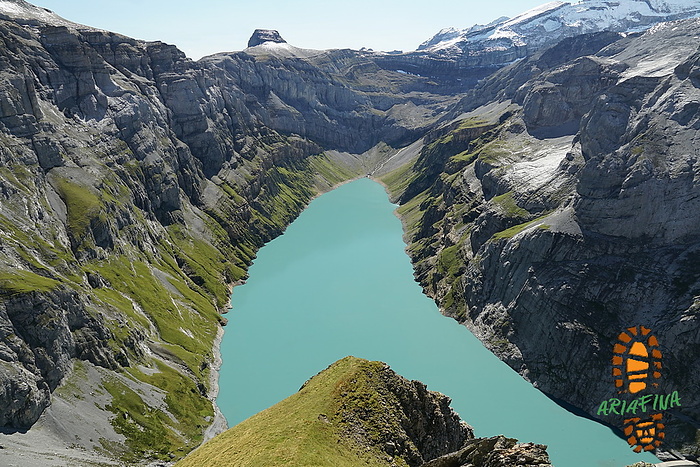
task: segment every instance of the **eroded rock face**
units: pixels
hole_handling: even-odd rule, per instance
[[[72,368],[72,359],[76,358],[89,361],[105,368],[116,369],[119,365],[116,360],[125,358],[126,353],[116,354],[107,346],[112,334],[101,321],[102,317],[96,313],[92,317],[88,312],[90,307],[83,295],[71,290],[57,290],[50,293],[19,294],[0,302],[0,319],[2,323],[0,349],[3,366],[3,389],[0,404],[4,408],[0,420],[0,426],[20,428],[29,428],[50,403],[50,394]]]
[[[421,135],[456,98],[431,82],[431,78],[384,70],[378,64],[380,58],[371,53],[346,50],[332,51],[317,51],[310,56],[284,55],[278,56],[262,51],[259,56],[254,48],[240,53],[218,54],[199,61],[217,76],[212,83],[219,88],[216,99],[224,102],[226,112],[206,117],[216,123],[235,112],[240,114],[248,127],[258,121],[286,134],[292,133],[311,139],[325,147],[353,153],[363,153],[382,141],[395,146],[411,143]],[[182,96],[173,96],[178,103]]]
[[[543,391],[619,427],[623,421],[597,413],[600,402],[618,396],[611,370],[612,349],[621,330],[642,324],[653,331],[663,346],[664,364],[657,391],[666,394],[676,390],[686,394],[686,404],[665,414],[666,436],[662,449],[680,450],[689,457],[697,457],[696,428],[700,415],[694,382],[700,372],[696,358],[698,331],[697,313],[700,273],[697,212],[698,184],[697,142],[699,137],[698,88],[693,76],[697,63],[696,20],[661,26],[646,34],[611,43],[592,56],[577,57],[549,68],[538,56],[501,72],[497,77],[504,85],[491,103],[468,114],[479,125],[501,122],[488,139],[453,148],[438,138],[426,141],[426,148],[448,150],[438,158],[428,159],[429,149],[424,150],[416,168],[433,161],[440,174],[419,207],[424,220],[416,230],[416,241],[412,247],[417,273],[427,291],[438,297],[448,313],[463,321],[488,347]],[[559,122],[575,124],[560,132]]]

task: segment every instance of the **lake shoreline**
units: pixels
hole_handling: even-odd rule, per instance
[[[409,379],[425,382],[429,389],[451,395],[454,409],[483,437],[502,434],[528,442],[548,444],[553,463],[560,467],[588,464],[596,467],[631,464],[641,459],[604,426],[579,418],[559,406],[493,355],[468,330],[453,319],[446,318],[415,281],[413,265],[406,254],[402,223],[395,214],[396,205],[388,202],[385,187],[369,177],[357,177],[353,185],[341,188],[309,206],[286,233],[265,245],[250,270],[250,281],[232,296],[236,313],[229,317],[231,324],[220,347],[224,360],[220,385],[227,398],[219,397],[219,407],[233,426],[296,392],[310,376],[347,355],[384,362]],[[598,446],[595,452],[578,449],[584,443]]]
[[[225,331],[223,326],[218,326],[217,333],[212,347],[213,353],[213,359],[210,365],[209,385],[210,389],[207,397],[211,400],[214,412],[212,422],[204,431],[202,444],[206,442],[229,428],[227,420],[221,411],[217,403],[217,399],[220,391],[219,380],[220,371],[223,361],[221,351],[221,345]]]
[[[217,401],[220,391],[219,380],[221,367],[223,363],[223,359],[221,351],[221,347],[228,319],[224,316],[233,311],[231,303],[232,295],[237,287],[246,284],[248,275],[246,270],[245,278],[241,279],[229,284],[229,303],[228,307],[221,309],[219,313],[223,321],[222,325],[218,327],[217,334],[212,345],[213,359],[210,365],[211,371],[209,382],[210,390],[208,396],[212,402],[214,411],[214,417],[211,424],[205,430],[202,444],[230,428],[228,421],[221,411]],[[298,213],[297,218],[304,212],[315,199],[344,185],[365,177],[361,176],[357,177],[331,185],[325,191],[317,186],[317,193],[310,198],[303,209]],[[269,241],[255,251],[255,256],[248,268],[252,265],[259,250],[269,243]],[[279,236],[284,235],[284,230]]]

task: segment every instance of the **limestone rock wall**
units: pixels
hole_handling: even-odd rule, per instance
[[[428,140],[414,167],[413,183],[402,191],[403,213],[411,242],[409,250],[416,264],[416,275],[428,293],[436,297],[446,313],[464,322],[487,346],[542,391],[595,417],[599,403],[617,395],[611,371],[612,350],[618,334],[627,327],[643,325],[653,330],[663,348],[664,363],[658,391],[665,394],[677,390],[685,395],[683,407],[665,414],[666,436],[663,449],[697,457],[696,430],[698,417],[697,394],[693,382],[697,376],[697,297],[700,285],[697,225],[698,172],[697,157],[698,126],[697,45],[694,39],[697,20],[660,26],[643,35],[609,42],[589,56],[571,56],[567,42],[495,74],[501,85],[486,82],[452,114],[460,119]],[[460,125],[481,126],[484,135],[457,146],[452,143]],[[621,420],[599,415],[603,422],[620,427]]]

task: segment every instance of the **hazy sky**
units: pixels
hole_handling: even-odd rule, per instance
[[[102,0],[28,0],[33,3],[51,10],[68,20],[124,34],[135,38],[147,40],[160,40],[176,45],[190,57],[197,59],[205,55],[225,51],[236,51],[244,49],[253,30],[257,28],[277,29],[286,41],[298,47],[319,49],[368,47],[377,50],[413,50],[440,30],[447,27],[465,28],[477,24],[485,24],[501,16],[511,17],[531,8],[547,2],[547,0],[448,0],[436,1],[354,0],[350,1],[320,0],[233,0],[121,0],[117,2]]]

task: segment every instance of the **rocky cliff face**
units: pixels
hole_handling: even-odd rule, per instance
[[[466,324],[487,346],[544,392],[620,429],[623,417],[607,416],[596,411],[601,401],[618,396],[611,370],[613,347],[621,330],[639,325],[652,329],[663,347],[663,369],[658,391],[665,394],[676,390],[685,395],[681,407],[664,413],[665,437],[663,449],[697,457],[696,432],[698,413],[695,379],[698,373],[695,355],[698,325],[696,317],[699,271],[695,208],[697,193],[698,84],[695,74],[698,58],[696,20],[659,26],[638,37],[586,36],[573,40],[588,46],[575,48],[570,40],[500,72],[476,89],[452,114],[455,120],[425,137],[424,148],[410,170],[400,168],[411,183],[397,184],[396,173],[385,176],[404,206],[399,210],[407,227],[418,279],[448,313]]]
[[[216,85],[226,93],[239,88],[243,93],[229,98],[272,128],[285,134],[292,133],[312,140],[328,148],[351,153],[363,153],[381,142],[394,146],[405,145],[420,137],[456,100],[456,95],[449,89],[434,82],[428,77],[417,76],[383,68],[377,55],[370,52],[343,50],[317,51],[297,48],[285,43],[267,41],[242,52],[212,55],[200,61],[202,66],[215,71],[218,81]]]
[[[467,439],[473,438],[472,431],[449,406],[450,398],[430,390],[421,382],[408,380],[398,375],[385,364],[360,361],[353,373],[340,380],[334,393],[338,407],[329,420],[339,426],[342,437],[351,440],[361,446],[368,446],[383,453],[388,460],[398,458],[410,465],[418,465],[460,448]],[[312,380],[305,384],[317,383]]]
[[[466,466],[493,467],[522,466],[527,467],[551,467],[545,446],[532,443],[519,443],[514,439],[507,438],[503,436],[475,439],[467,441],[464,447],[458,451],[440,457],[424,464],[420,467],[462,467]]]

